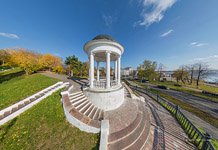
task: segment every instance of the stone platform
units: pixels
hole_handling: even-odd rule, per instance
[[[105,114],[104,119],[108,119],[110,128],[109,132],[108,141],[108,150],[127,149],[133,149],[135,150],[140,149],[144,149],[145,146],[147,142],[150,137],[150,113],[148,109],[144,107],[144,103],[138,100],[129,98],[126,97],[123,105],[117,109],[112,111],[105,112]]]
[[[89,88],[83,91],[84,93],[91,103],[97,107],[98,107],[105,111],[113,110],[120,107],[123,104],[124,100],[124,88],[121,86],[117,86],[116,88],[104,89],[92,88],[92,89]]]

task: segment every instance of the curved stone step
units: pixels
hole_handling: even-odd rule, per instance
[[[65,112],[66,117],[67,117],[69,122],[73,124],[75,126],[79,128],[84,131],[95,133],[98,133],[100,130],[101,121],[103,118],[103,116],[104,112],[100,109],[96,107],[90,102],[84,94],[80,91],[72,94],[63,94],[62,97],[63,101],[63,105]]]
[[[133,122],[127,127],[122,130],[119,131],[114,133],[110,134],[108,138],[108,142],[112,142],[116,140],[116,139],[120,139],[129,134],[137,128],[142,119],[142,114],[140,113],[138,113],[137,116]]]
[[[146,121],[143,129],[142,132],[132,145],[131,145],[125,150],[131,150],[142,149],[147,142],[148,136],[149,138],[150,128],[150,122],[148,121]]]
[[[89,115],[91,112],[91,111],[94,107],[94,105],[92,104],[88,107],[90,108],[86,108],[88,109],[84,112],[84,115],[89,116]]]
[[[85,105],[89,103],[89,101],[85,100],[81,102],[76,105],[74,105],[78,111],[82,109]]]
[[[88,103],[83,107],[79,110],[80,112],[84,114],[85,112],[92,104],[90,102]]]
[[[116,132],[109,135],[108,143],[109,141],[108,148],[109,150],[124,149],[141,149],[144,145],[146,141],[147,137],[149,133],[149,129],[148,131],[147,128],[150,128],[150,121],[147,120],[150,120],[148,112],[147,112],[143,106],[144,105],[140,106],[141,103],[138,103],[138,112],[136,117],[132,123],[130,125],[123,129],[117,132]]]
[[[94,115],[93,118],[94,120],[98,120],[100,111],[102,110],[98,109],[97,110]]]
[[[92,119],[94,119],[94,116],[98,108],[96,107],[94,107],[94,108],[90,114],[89,117]]]
[[[79,92],[76,92],[69,94],[69,97],[82,93],[82,91],[77,91]]]
[[[87,101],[87,98],[85,97],[81,97],[80,99],[73,101],[70,102],[75,106],[79,104],[84,101]]]
[[[83,93],[81,93],[71,96],[68,97],[72,100],[75,100],[80,97],[84,95]]]
[[[83,114],[84,113],[79,112],[79,110],[74,107],[70,101],[68,95],[63,95],[62,97],[63,101],[63,105],[64,107],[65,113],[68,119],[68,121],[79,128],[84,131],[96,133],[100,131],[100,121],[96,120],[94,120]]]

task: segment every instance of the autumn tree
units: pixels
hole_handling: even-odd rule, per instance
[[[62,62],[60,58],[56,56],[49,54],[45,54],[41,56],[39,60],[39,65],[40,63],[41,68],[48,69],[50,71],[54,71],[58,72],[62,70],[63,69],[62,64]]]
[[[11,54],[10,54],[9,50],[5,49],[7,50],[3,49],[1,50],[0,51],[0,65],[5,65],[5,63],[9,63],[11,58]]]
[[[24,49],[20,49],[16,51],[13,51],[11,54],[11,61],[16,64],[25,71],[27,75],[30,74],[31,74],[36,71],[40,68],[39,61],[40,54],[35,53],[31,51],[28,51]]]

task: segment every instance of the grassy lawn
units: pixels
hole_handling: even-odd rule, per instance
[[[152,82],[152,84],[159,85],[164,85],[172,89],[183,92],[188,93],[192,95],[207,99],[209,100],[218,102],[218,98],[216,97],[203,94],[200,92],[190,89],[183,87],[174,86],[174,83],[176,82]],[[205,85],[201,84],[200,85],[198,89],[204,90],[215,93],[218,93],[218,88]],[[182,86],[186,86],[192,88],[197,89],[194,84],[190,85],[187,84]],[[180,84],[182,85],[181,82]]]
[[[11,67],[9,66],[0,65],[0,71],[6,70],[7,69],[11,69]]]
[[[53,78],[50,78],[46,76],[38,74],[34,74],[32,75],[28,75],[30,76],[25,75],[17,77],[14,78],[8,81],[6,81],[0,84],[0,110],[9,106],[25,98],[34,94],[39,91],[49,86],[54,84],[54,83],[58,82],[58,80]]]
[[[19,72],[22,71],[24,71],[18,67],[15,68],[7,71],[0,72],[0,77],[6,75]]]
[[[0,149],[15,149],[19,150],[24,149],[64,149],[69,150],[67,149],[76,150],[98,150],[99,134],[94,134],[86,133],[81,131],[77,128],[72,126],[66,121],[61,104],[60,99],[61,98],[60,94],[60,90],[53,94],[28,110],[13,120],[0,127]]]
[[[215,148],[216,149],[218,149],[218,141],[217,140],[212,138],[211,141],[213,145]],[[202,132],[200,133],[206,134],[206,133],[203,129],[199,128],[198,129]]]
[[[218,88],[207,85],[206,85],[202,82],[199,83],[199,87],[197,88],[196,83],[197,82],[193,81],[193,84],[190,85],[188,84],[183,85],[191,88],[192,88],[203,90],[214,93],[218,93]]]

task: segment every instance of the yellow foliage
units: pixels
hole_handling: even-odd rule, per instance
[[[44,54],[44,56],[43,54],[39,60],[39,63],[42,68],[49,69],[49,71],[53,71],[51,70],[55,71],[60,72],[56,70],[60,70],[63,69],[61,62],[61,59],[59,57],[49,54]]]
[[[11,51],[11,61],[16,64],[20,67],[25,70],[26,74],[30,74],[38,70],[40,66],[39,65],[38,61],[40,56],[41,55],[30,51],[28,51],[24,49],[20,49],[17,51]]]

